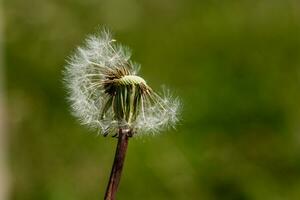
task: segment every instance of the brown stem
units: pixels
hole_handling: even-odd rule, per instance
[[[121,176],[123,166],[125,158],[127,148],[128,144],[128,140],[131,134],[131,130],[125,129],[119,129],[118,140],[117,148],[115,154],[115,156],[111,172],[104,199],[107,200],[115,200],[116,193],[117,191]]]

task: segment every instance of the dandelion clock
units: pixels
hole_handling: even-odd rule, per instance
[[[118,138],[118,142],[114,161],[105,196],[105,200],[114,200],[115,196],[120,179],[129,138],[138,135],[150,133],[155,134],[166,128],[174,126],[178,120],[177,116],[180,103],[178,99],[172,97],[166,92],[161,95],[155,92],[144,79],[138,75],[139,65],[130,60],[131,54],[128,48],[117,43],[112,37],[109,31],[103,29],[99,34],[89,36],[86,40],[84,46],[78,47],[75,53],[69,60],[64,72],[64,80],[69,93],[68,98],[72,108],[73,115],[83,124],[91,128],[105,136],[109,135]]]

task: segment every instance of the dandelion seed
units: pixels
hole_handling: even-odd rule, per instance
[[[108,31],[103,30],[98,36],[91,36],[86,39],[86,43],[83,47],[79,47],[76,52],[70,59],[65,71],[65,80],[69,93],[69,100],[72,105],[73,114],[79,119],[81,123],[89,127],[100,129],[101,134],[115,134],[120,127],[125,127],[132,130],[137,134],[152,132],[156,133],[165,128],[176,125],[177,119],[177,112],[180,104],[177,98],[173,99],[169,95],[160,96],[151,89],[143,78],[137,75],[138,69],[137,65],[130,61],[131,52],[128,48],[115,43],[115,40]]]

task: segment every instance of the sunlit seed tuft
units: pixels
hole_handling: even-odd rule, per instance
[[[79,119],[81,123],[93,128],[99,129],[102,134],[106,135],[110,133],[116,133],[117,128],[124,127],[132,129],[137,133],[157,132],[165,128],[174,126],[178,120],[177,116],[180,105],[179,100],[168,95],[158,95],[149,87],[144,79],[137,75],[139,65],[130,61],[131,54],[128,48],[116,43],[108,31],[104,30],[97,35],[92,35],[87,38],[84,46],[78,48],[74,55],[70,58],[64,72],[64,78],[69,94],[68,98],[72,106],[73,115]]]

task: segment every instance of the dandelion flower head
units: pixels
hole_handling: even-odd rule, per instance
[[[103,30],[97,35],[92,35],[87,38],[84,45],[78,48],[65,67],[64,76],[65,83],[69,92],[68,98],[72,106],[72,112],[75,117],[79,119],[81,123],[91,128],[97,129],[104,135],[115,133],[120,128],[129,128],[135,133],[155,133],[165,128],[175,125],[178,120],[177,116],[180,103],[178,99],[172,97],[167,93],[160,95],[155,92],[151,89],[143,78],[137,75],[139,67],[140,66],[130,60],[131,54],[128,48],[117,43],[112,37],[109,31]]]

